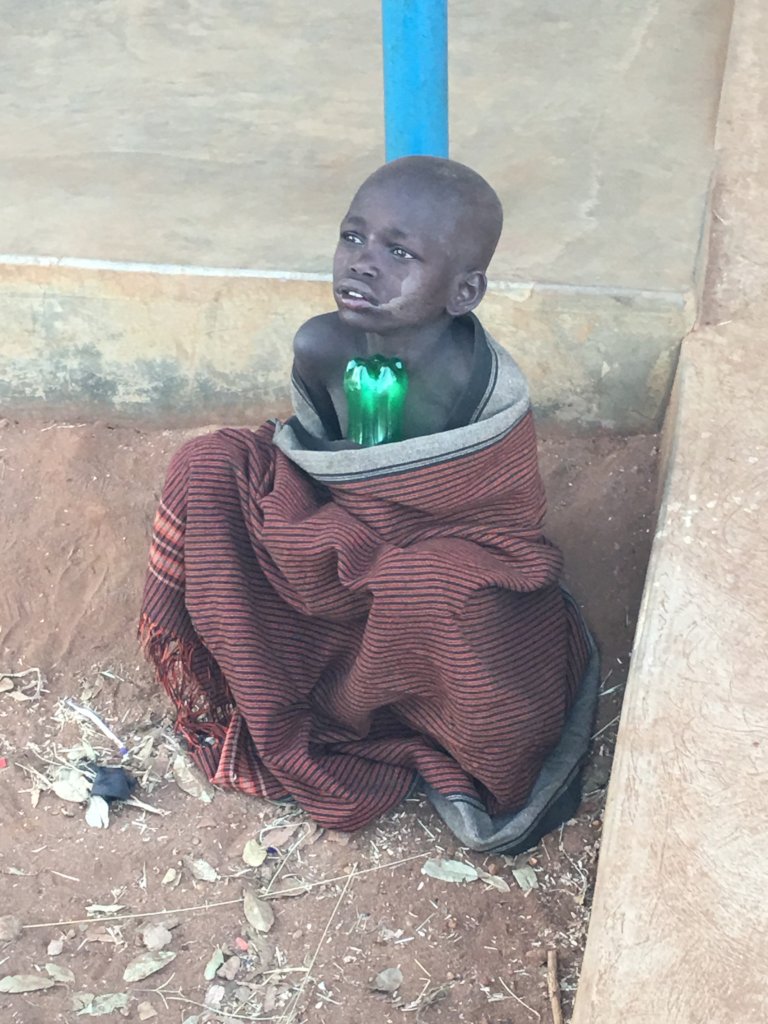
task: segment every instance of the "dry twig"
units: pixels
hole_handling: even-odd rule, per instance
[[[541,1014],[527,1003],[512,990],[507,984],[501,976],[499,982],[511,998],[521,1005],[533,1015],[537,1019],[541,1020]]]
[[[357,873],[356,863],[346,878],[346,882],[327,921],[324,929],[302,981],[293,999],[292,1004],[285,1012],[281,1020],[281,1024],[290,1024],[295,1018],[296,1012],[302,995],[313,970],[316,961],[331,925],[348,891],[352,881]]]
[[[99,923],[111,921],[175,915],[242,903],[242,897],[236,899],[212,902],[182,908],[166,908],[156,911],[148,911],[141,913],[130,913],[109,915],[98,918]],[[350,876],[345,874],[275,891],[267,890],[260,894],[261,898],[273,899],[283,896],[303,894],[311,889],[347,880]],[[47,922],[41,922],[23,925],[24,930],[55,927],[62,927],[83,924],[92,924],[97,919],[90,918]],[[422,859],[426,855],[422,853],[355,871],[355,877],[373,872],[395,867],[416,859]]]
[[[560,995],[560,988],[558,978],[558,962],[556,950],[549,950],[547,954],[547,983],[548,991],[552,1013],[553,1024],[563,1024],[563,1018]]]

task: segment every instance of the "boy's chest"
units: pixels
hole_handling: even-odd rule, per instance
[[[452,411],[465,390],[468,382],[468,367],[461,365],[442,365],[438,363],[425,367],[408,368],[408,391],[403,412],[403,434],[407,438],[436,433],[445,429]],[[343,435],[347,435],[348,420],[347,405],[343,384],[343,368],[339,366],[339,371],[328,383],[328,389],[337,414]]]

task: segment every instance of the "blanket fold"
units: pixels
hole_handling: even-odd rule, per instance
[[[252,430],[226,429],[189,441],[172,458],[155,523],[140,629],[147,653],[177,710],[177,728],[212,782],[271,799],[293,797],[324,827],[357,830],[401,800],[419,778],[461,841],[482,849],[511,849],[550,822],[552,808],[570,792],[586,747],[594,699],[597,656],[576,607],[559,585],[561,554],[541,533],[545,502],[526,387],[512,359],[482,332],[475,340],[483,349],[468,423],[438,434],[370,449],[323,451],[323,425],[300,392],[295,398],[299,420]],[[308,430],[318,444],[301,442]]]

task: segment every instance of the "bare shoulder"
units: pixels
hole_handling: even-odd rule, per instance
[[[346,337],[348,330],[340,321],[337,313],[327,313],[312,318],[303,324],[296,333],[293,346],[295,358],[303,363],[312,364],[323,364],[329,360],[335,360],[345,350],[347,342]]]
[[[297,372],[307,383],[312,382],[328,387],[332,381],[337,379],[350,356],[349,354],[354,347],[353,333],[341,322],[337,313],[328,313],[312,318],[301,326],[294,339],[294,365]]]

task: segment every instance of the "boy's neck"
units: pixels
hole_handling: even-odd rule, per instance
[[[442,348],[451,341],[455,318],[447,315],[425,325],[384,334],[369,332],[362,334],[365,341],[365,352],[360,354],[369,357],[378,354],[389,358],[398,357],[412,367],[428,361]]]

